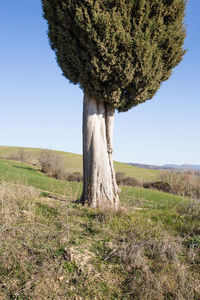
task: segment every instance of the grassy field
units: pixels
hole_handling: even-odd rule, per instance
[[[114,162],[116,172],[124,172],[127,176],[131,176],[141,181],[152,181],[156,180],[159,176],[159,171],[155,170],[144,169],[135,167],[122,163],[118,162]],[[82,155],[59,151],[52,151],[64,157],[66,165],[67,170],[72,173],[75,172],[81,172],[82,174]],[[15,155],[19,152],[20,149],[24,149],[31,157],[32,158],[38,159],[40,154],[43,149],[31,148],[8,147],[4,146],[0,146],[0,157],[3,158],[9,158]]]
[[[31,186],[44,192],[50,192],[56,195],[62,195],[63,197],[72,198],[72,196],[78,198],[80,197],[81,189],[82,188],[81,184],[77,184],[72,182],[68,182],[54,179],[40,172],[38,168],[32,166],[27,164],[8,160],[0,159],[0,181],[11,182],[17,184],[22,184],[26,186]]]
[[[49,192],[55,195],[60,195],[63,197],[68,198],[72,200],[76,200],[80,197],[82,188],[82,183],[69,182],[55,179],[47,176],[47,175],[41,172],[38,168],[28,164],[12,161],[5,159],[0,159],[0,181],[12,182],[16,184],[22,184],[26,186],[31,186],[44,192]],[[181,197],[166,193],[154,190],[146,189],[139,187],[132,187],[122,186],[121,189],[121,201],[127,205],[132,206],[139,203],[143,207],[156,207],[162,205],[169,207],[175,205],[180,202],[186,201],[188,200]]]
[[[103,300],[111,299],[115,300],[148,299],[174,299],[183,300],[200,299],[200,208],[198,202],[164,193],[141,188],[123,187],[120,197],[123,209],[117,213],[103,212],[84,207],[73,202],[80,196],[82,185],[78,183],[72,183],[56,180],[45,175],[33,166],[0,158],[0,299],[39,299],[70,299]]]

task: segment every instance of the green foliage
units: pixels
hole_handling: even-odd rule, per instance
[[[183,45],[185,34],[184,21],[185,0],[110,0],[106,1],[86,0],[42,0],[44,16],[48,20],[50,45],[57,55],[57,60],[64,74],[72,83],[77,84],[91,97],[95,97],[99,101],[104,101],[120,111],[125,111],[153,97],[163,81],[168,79],[172,70],[181,60],[184,54]]]

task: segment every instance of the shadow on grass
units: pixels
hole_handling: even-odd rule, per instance
[[[35,172],[38,171],[34,169],[34,168],[26,166],[21,166],[13,165],[12,167],[14,168],[27,170]]]

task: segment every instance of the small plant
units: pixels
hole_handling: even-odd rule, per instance
[[[68,273],[72,274],[78,271],[78,267],[75,262],[76,261],[67,262],[67,261],[63,263],[63,267]]]

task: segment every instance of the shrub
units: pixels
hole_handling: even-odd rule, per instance
[[[123,172],[116,172],[116,180],[118,185],[123,185],[123,181],[125,177],[125,173]]]
[[[8,158],[14,160],[27,163],[28,162],[30,158],[28,153],[22,148],[20,148],[17,153],[15,153],[11,154]]]
[[[172,194],[178,194],[176,195],[186,196],[199,199],[200,197],[200,176],[198,173],[190,171],[182,171],[178,173],[179,172],[171,171],[165,171],[160,174],[160,179],[165,182],[166,182],[170,185]]]
[[[42,151],[39,158],[39,162],[41,169],[41,171],[48,175],[57,179],[65,179],[67,173],[64,164],[65,166],[64,158],[59,155],[55,154],[50,151]]]
[[[123,181],[123,185],[132,186],[140,186],[140,184],[138,180],[133,177],[128,176],[124,178]]]
[[[83,176],[78,172],[74,172],[76,173],[72,173],[68,174],[68,176],[66,178],[67,181],[76,182],[82,182],[83,180]]]
[[[50,151],[42,151],[39,158],[39,162],[41,169],[41,171],[50,176],[57,179],[69,181],[74,182],[81,182],[83,181],[83,177],[79,172],[71,173],[67,172],[67,171],[65,167],[65,162],[63,157],[54,153]]]
[[[146,188],[161,190],[165,192],[171,193],[169,192],[171,192],[171,188],[169,184],[170,183],[160,181],[158,182],[147,182],[143,184],[143,187]]]
[[[118,185],[134,186],[139,186],[141,185],[138,180],[133,177],[127,176],[126,176],[124,172],[116,172],[116,180]]]

